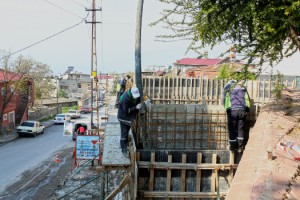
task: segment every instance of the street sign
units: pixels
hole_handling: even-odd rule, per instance
[[[100,151],[99,145],[97,143],[99,140],[99,136],[81,135],[77,135],[76,140],[76,158],[79,159],[91,159],[96,158],[94,159],[99,159],[99,155]]]

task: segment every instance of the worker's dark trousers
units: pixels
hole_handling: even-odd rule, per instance
[[[131,127],[130,125],[125,125],[127,124],[120,123],[121,130],[121,134],[120,143],[122,149],[124,149],[128,147],[128,137],[129,131]]]
[[[229,137],[230,150],[235,150],[239,148],[244,148],[244,127],[246,118],[246,114],[245,110],[229,110],[228,109],[227,114]]]

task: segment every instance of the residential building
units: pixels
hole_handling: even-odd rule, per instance
[[[34,100],[34,83],[32,79],[21,75],[16,73],[10,72],[4,70],[0,70],[0,87],[1,89],[0,108],[5,108],[1,114],[2,126],[1,128],[7,128],[12,129],[18,124],[28,119],[28,109],[30,105]],[[20,90],[17,90],[16,87],[17,83],[20,83],[20,80],[23,80]]]

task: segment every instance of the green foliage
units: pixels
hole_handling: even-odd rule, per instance
[[[114,74],[113,84],[111,90],[109,92],[110,96],[116,96],[117,92],[117,85],[118,81],[121,77],[123,75],[119,74]]]
[[[277,102],[280,98],[281,100],[282,90],[284,89],[283,78],[283,74],[281,74],[281,73],[277,71],[277,73],[274,77],[272,76],[273,89],[272,92],[274,95]]]
[[[233,79],[238,81],[243,80],[254,80],[256,79],[256,75],[255,74],[248,71],[248,69],[247,65],[242,66],[242,70],[238,72],[236,71],[232,68],[231,69],[229,64],[224,64],[220,69],[218,75],[218,79]]]
[[[66,90],[62,89],[60,89],[58,95],[59,98],[68,98],[69,96],[68,97],[68,92]]]
[[[77,106],[67,107],[62,107],[62,113],[68,113],[69,110],[78,110],[78,106],[76,105]]]
[[[169,5],[173,9],[165,9],[160,19],[150,25],[155,25],[161,22],[165,24],[172,32],[168,35],[158,35],[160,39],[170,40],[179,39],[187,39],[191,41],[190,49],[195,50],[209,46],[213,47],[223,42],[236,45],[237,53],[242,53],[250,64],[254,59],[261,65],[266,62],[272,65],[281,61],[283,57],[289,57],[300,49],[300,40],[299,36],[300,28],[300,3],[298,0],[280,1],[265,1],[249,0],[245,1],[235,0],[226,1],[226,0],[219,1],[203,0],[199,1],[189,0],[158,0],[161,2]]]

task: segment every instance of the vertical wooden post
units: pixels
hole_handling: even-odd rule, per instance
[[[205,99],[207,104],[208,104],[207,99],[208,101],[208,93],[209,89],[208,86],[209,82],[207,78],[206,80],[206,84],[205,91]]]
[[[186,170],[184,167],[181,171],[181,192],[185,192],[186,182]],[[182,157],[182,163],[185,164],[186,162],[186,154],[183,154]],[[181,198],[181,200],[184,200],[184,198]]]
[[[154,168],[151,168],[150,170],[149,185],[149,191],[153,191],[154,189]],[[155,152],[151,152],[151,163],[152,165],[155,161]],[[151,197],[150,199],[152,199]]]
[[[199,86],[200,98],[202,101],[203,99],[203,90],[204,92],[203,87],[203,75],[201,75]]]
[[[228,181],[229,179],[229,184],[231,184],[234,174],[234,170],[232,168],[229,170],[229,174]],[[230,152],[229,159],[229,164],[233,165],[234,163],[234,152],[230,151],[229,154]]]
[[[158,77],[159,84],[158,87],[158,91],[157,95],[160,103],[162,102],[160,102],[161,98],[161,77]]]
[[[201,190],[201,169],[197,169],[196,180],[196,192],[200,192]],[[197,156],[197,165],[201,165],[202,161],[202,153],[198,153]]]
[[[168,90],[168,94],[167,98],[170,99],[171,98],[170,95],[170,77],[168,77],[168,88],[167,92]],[[174,83],[173,84],[174,86]]]
[[[176,87],[175,92],[176,96],[175,94],[175,99],[177,99],[178,101],[179,95],[178,87],[179,89],[178,77],[176,77]],[[175,101],[176,104],[178,102],[176,101]]]
[[[213,104],[213,94],[214,80],[213,79],[209,79],[210,81],[210,98],[209,99],[211,100],[210,104]]]
[[[135,166],[135,153],[131,142],[130,144],[130,158],[131,162],[130,171],[130,183],[129,181],[130,189],[129,187],[130,195],[130,199],[134,199],[134,186],[135,188],[134,182],[135,178],[134,180]]]
[[[166,97],[165,95],[166,87],[166,78],[163,78],[163,97],[162,97],[165,101]]]
[[[156,94],[155,91],[155,84],[156,78],[154,77],[152,79],[153,81],[152,85],[152,89],[153,97],[157,97],[154,95]]]
[[[171,181],[172,183],[171,177],[172,179],[171,174],[172,169],[171,171],[171,169],[167,169],[167,175],[166,190],[168,192],[170,192],[171,188]],[[171,165],[172,161],[172,155],[168,155],[168,163],[170,163]],[[171,199],[167,197],[166,199],[168,200]]]
[[[215,169],[212,170],[211,183],[211,190],[209,191],[214,192],[216,191],[216,173]],[[217,154],[213,154],[212,157],[212,164],[216,164],[217,162]]]

